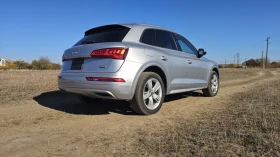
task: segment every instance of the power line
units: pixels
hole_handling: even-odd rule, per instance
[[[280,41],[280,40],[274,40],[271,42],[279,41]]]
[[[264,43],[262,42],[260,43],[256,46],[252,48],[255,48],[261,45],[262,44]]]

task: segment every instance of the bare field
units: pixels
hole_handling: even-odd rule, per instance
[[[28,71],[0,71],[0,80],[1,78],[0,87],[1,85],[0,92],[0,104],[15,103],[17,102],[15,101],[31,100],[33,97],[45,92],[58,90],[57,85],[57,76],[59,73],[59,71],[52,70],[48,71],[32,71],[26,70]],[[221,69],[221,83],[227,82],[238,81],[243,81],[255,77],[259,78],[259,73],[264,72],[259,69],[249,69],[251,70],[243,69]]]
[[[57,76],[59,72],[60,71],[31,71],[27,70],[29,71],[0,71],[0,81],[1,79],[0,86],[0,104],[3,103],[10,103],[14,101],[30,100],[35,96],[47,91],[53,90],[57,90]]]
[[[232,80],[248,78],[258,76],[258,72],[259,73],[263,70],[259,69],[244,69],[228,68],[224,69],[226,68],[222,69],[220,69],[221,73],[222,73],[221,75],[221,79],[222,83],[224,81],[232,81]]]
[[[226,103],[222,103],[218,105],[225,105],[208,112],[202,112],[199,118],[195,119],[190,123],[185,123],[184,119],[174,119],[174,123],[167,126],[163,126],[156,132],[150,132],[147,134],[146,130],[139,129],[139,132],[142,146],[145,151],[145,154],[151,154],[155,156],[240,156],[280,156],[280,99],[279,95],[280,89],[280,79],[277,79],[265,84],[257,85],[248,91],[235,94]]]
[[[221,86],[218,96],[211,98],[201,96],[200,91],[167,96],[162,108],[159,113],[151,116],[139,116],[134,114],[126,101],[118,101],[106,100],[96,104],[84,104],[77,100],[74,95],[59,92],[57,88],[57,75],[60,71],[0,71],[0,156],[255,156],[279,156],[280,144],[280,101],[279,97],[280,81],[280,70],[240,69],[221,69]]]

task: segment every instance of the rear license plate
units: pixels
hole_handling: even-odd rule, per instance
[[[81,70],[82,68],[83,62],[84,64],[84,59],[82,58],[76,58],[78,59],[73,59],[72,61],[71,70]]]

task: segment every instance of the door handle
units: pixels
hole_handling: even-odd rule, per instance
[[[192,64],[191,60],[187,60],[188,64]]]
[[[161,60],[166,61],[167,59],[165,56],[161,56]]]

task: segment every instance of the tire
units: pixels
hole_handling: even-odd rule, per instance
[[[214,71],[212,71],[209,78],[208,83],[208,87],[202,90],[204,96],[209,97],[213,97],[217,95],[219,88],[219,78],[218,74]]]
[[[85,96],[77,95],[79,96],[77,96],[80,101],[86,103],[93,103],[101,101],[103,99],[97,98],[93,98]]]
[[[130,102],[132,108],[136,113],[144,115],[149,115],[154,114],[159,111],[164,101],[165,95],[165,88],[162,80],[160,76],[157,74],[153,72],[143,72],[140,76],[138,81],[133,99]]]

